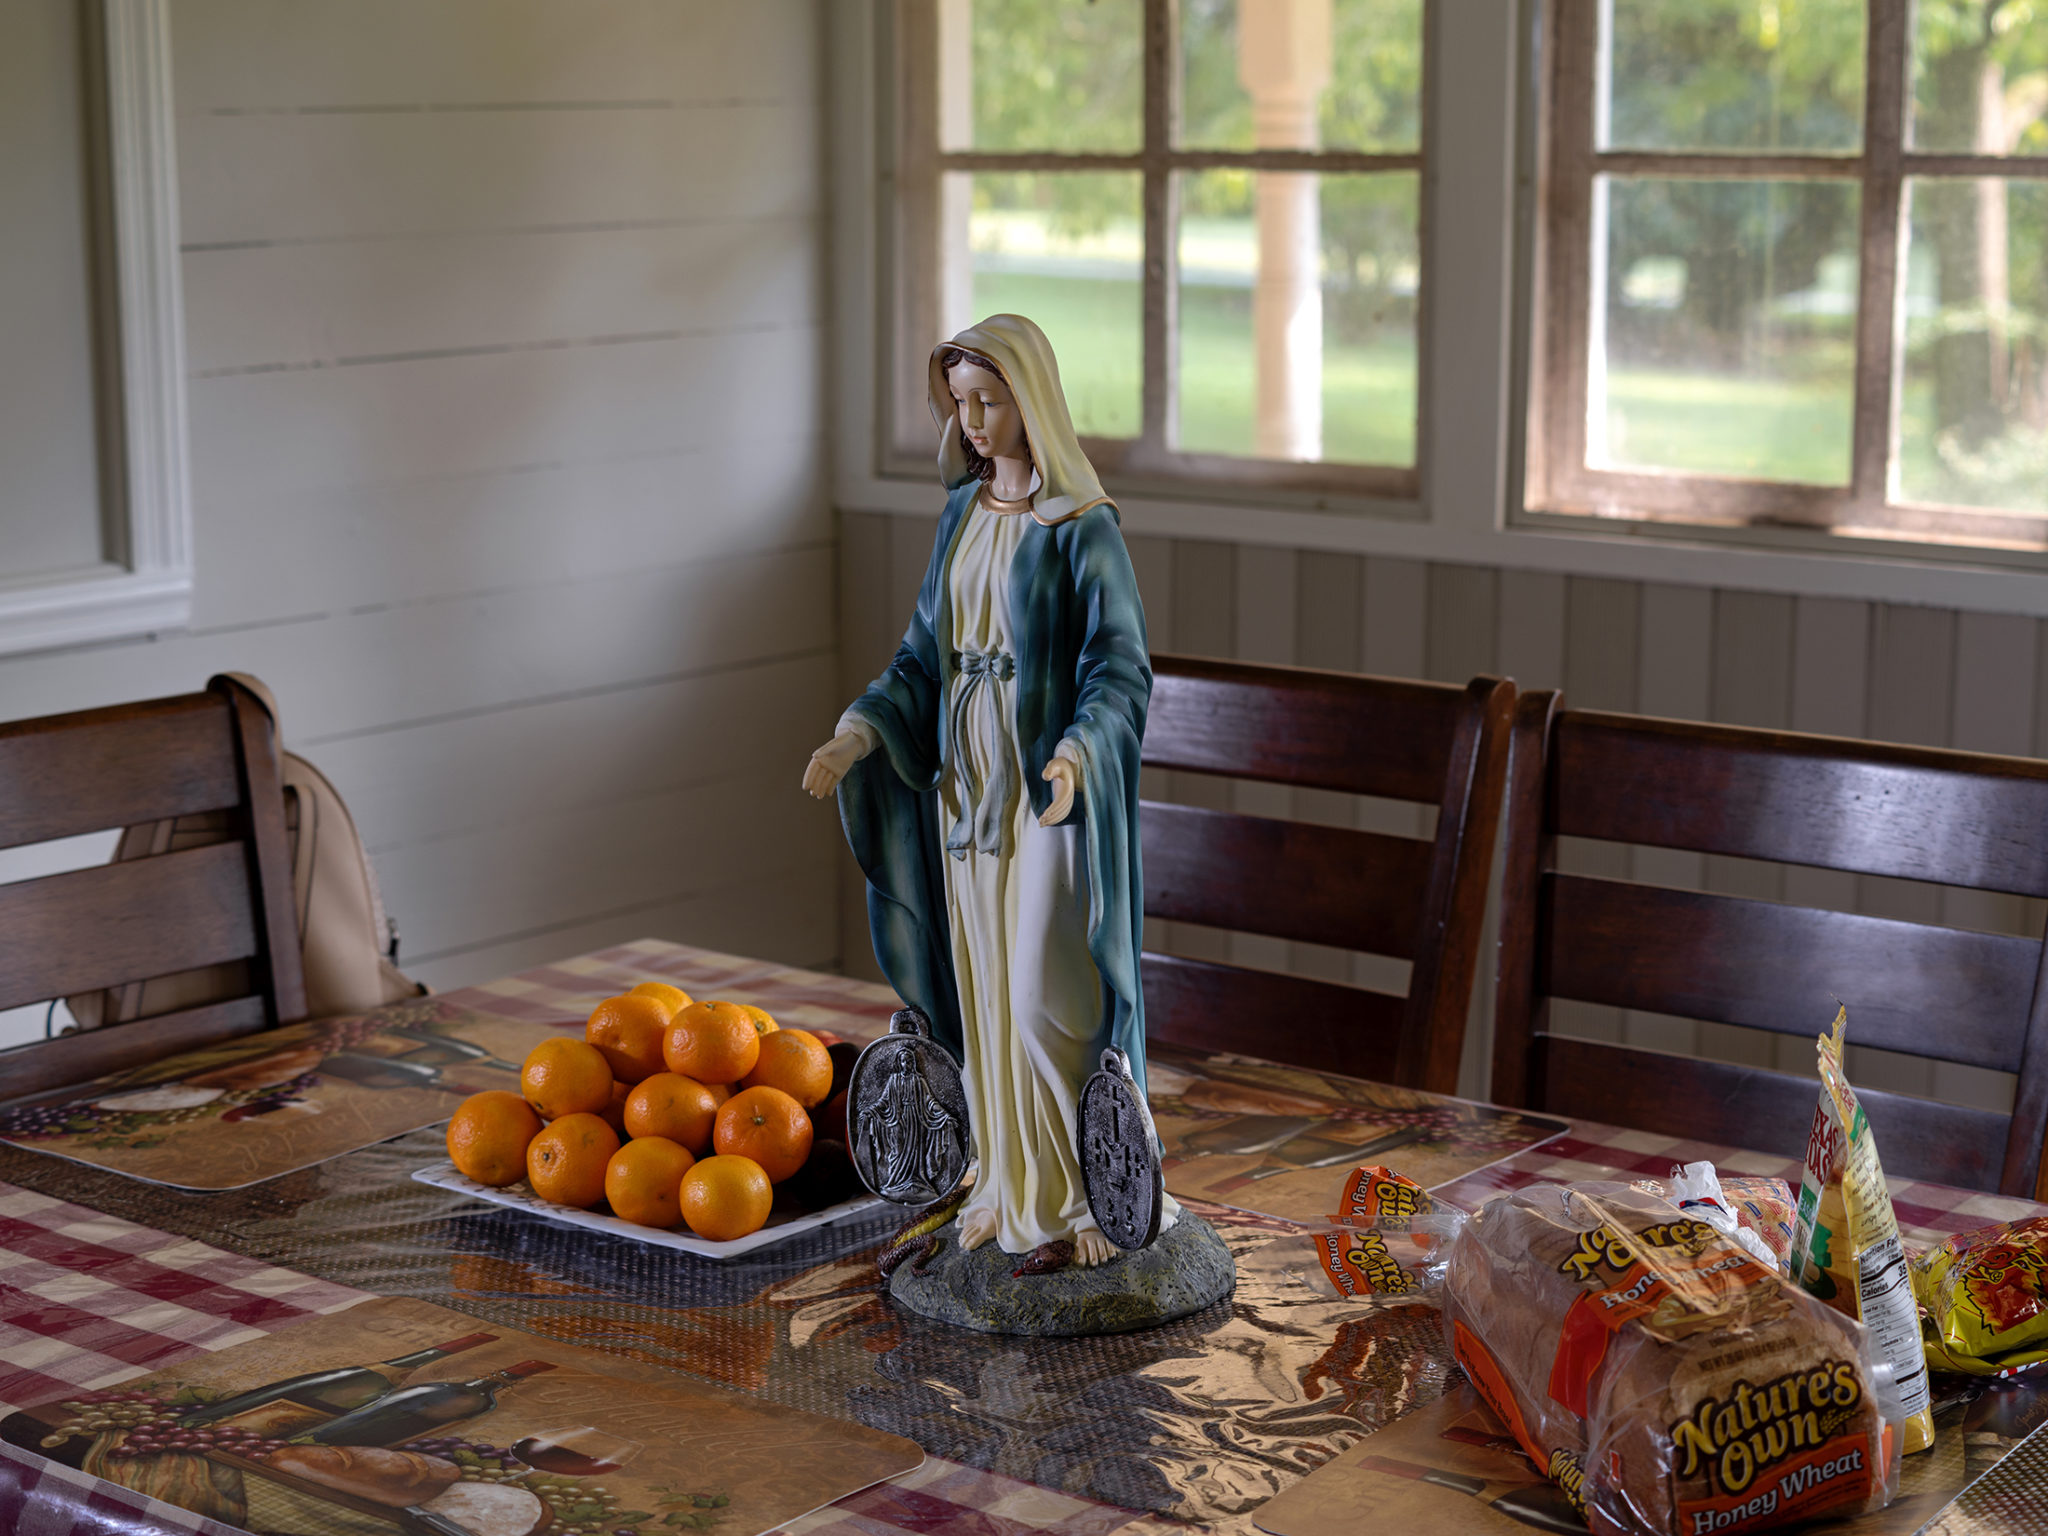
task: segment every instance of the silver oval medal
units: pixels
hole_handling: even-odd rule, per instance
[[[1080,1163],[1090,1210],[1103,1234],[1120,1249],[1130,1251],[1147,1247],[1158,1235],[1163,1206],[1163,1182],[1160,1162],[1153,1143],[1152,1128],[1124,1053],[1113,1048],[1103,1051],[1100,1070],[1085,1083],[1079,1102]]]
[[[865,1047],[856,1061],[848,1087],[848,1116],[855,1168],[867,1187],[882,1198],[907,1205],[924,1205],[946,1197],[958,1186],[969,1161],[969,1119],[960,1066],[944,1048],[930,1038],[930,1020],[917,1008],[904,1008],[892,1016],[890,1033]]]

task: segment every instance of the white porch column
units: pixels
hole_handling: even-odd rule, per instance
[[[1255,451],[1259,456],[1293,460],[1319,460],[1322,449],[1321,374],[1322,350],[1318,176],[1312,172],[1259,172],[1254,174],[1259,267],[1253,297],[1256,386]],[[1330,76],[1332,0],[1238,0],[1239,78],[1252,100],[1255,146],[1262,149],[1314,149],[1318,144],[1317,108]]]

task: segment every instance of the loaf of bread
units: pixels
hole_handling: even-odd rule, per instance
[[[265,1457],[265,1464],[305,1480],[379,1504],[401,1507],[427,1502],[458,1480],[461,1469],[451,1462],[419,1453],[372,1447],[306,1445],[287,1445]]]
[[[1540,1186],[1491,1200],[1467,1223],[1452,1248],[1445,1280],[1446,1324],[1454,1351],[1476,1388],[1531,1457],[1582,1510],[1596,1536],[1692,1536],[1754,1531],[1826,1513],[1847,1516],[1883,1507],[1896,1484],[1897,1442],[1879,1412],[1861,1330],[1771,1271],[1733,1240],[1653,1194],[1610,1184],[1594,1187]]]

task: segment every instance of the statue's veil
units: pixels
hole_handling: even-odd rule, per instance
[[[1056,360],[1045,334],[1029,318],[998,313],[965,330],[932,351],[928,367],[931,410],[940,429],[938,460],[943,483],[951,490],[972,478],[957,426],[955,405],[939,362],[945,348],[954,347],[985,360],[1008,384],[1018,400],[1039,483],[1034,490],[1032,516],[1044,525],[1059,523],[1108,498],[1079,443],[1060,382]]]

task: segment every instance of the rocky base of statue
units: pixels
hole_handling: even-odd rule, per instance
[[[1070,1266],[1050,1273],[1015,1275],[1027,1256],[1007,1254],[994,1241],[964,1253],[957,1242],[957,1223],[946,1224],[921,1274],[910,1261],[897,1266],[887,1283],[891,1299],[911,1313],[980,1332],[1043,1336],[1082,1336],[1131,1332],[1183,1318],[1234,1294],[1235,1276],[1231,1252],[1212,1226],[1185,1209],[1176,1222],[1147,1248],[1122,1254],[1097,1267]]]

